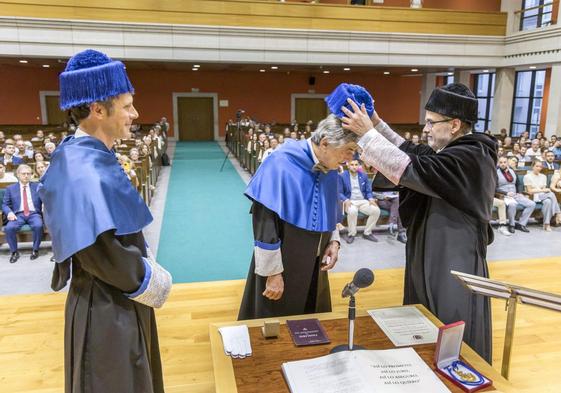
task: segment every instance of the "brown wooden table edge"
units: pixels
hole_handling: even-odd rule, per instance
[[[287,319],[299,319],[316,318],[320,320],[347,318],[347,312],[330,312],[332,313],[310,314],[240,321],[233,321],[210,324],[209,329],[215,387],[215,393],[237,393],[237,389],[233,366],[231,358],[224,353],[221,337],[218,329],[225,326],[244,325],[251,327],[263,326],[264,321],[274,319],[279,320],[281,324],[285,324]],[[465,343],[462,345],[461,356],[466,360],[480,372],[492,380],[497,393],[503,393],[516,392],[510,382],[500,375],[501,374],[479,356],[479,355]],[[444,324],[422,305],[417,304],[416,307],[432,322],[438,327]],[[368,316],[368,309],[357,309],[357,316]]]

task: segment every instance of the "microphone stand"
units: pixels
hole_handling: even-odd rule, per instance
[[[360,346],[354,345],[354,324],[356,316],[356,306],[354,294],[350,296],[349,304],[348,317],[349,321],[348,340],[348,344],[339,345],[331,349],[330,353],[333,353],[345,351],[361,350],[366,348]]]

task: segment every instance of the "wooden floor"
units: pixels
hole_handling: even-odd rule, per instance
[[[243,280],[175,285],[170,298],[165,307],[157,313],[167,393],[202,392],[209,393],[214,391],[212,363],[208,333],[208,323],[235,319],[243,287]],[[54,294],[0,297],[0,392],[61,393],[63,389],[63,313],[65,294]],[[515,343],[510,379],[520,392],[561,392],[559,364],[561,366],[561,314],[520,304],[518,308]],[[541,259],[490,263],[492,277],[537,289],[561,293],[561,257]],[[360,292],[357,297],[358,307],[364,309],[401,304],[403,269],[376,270],[376,280],[373,286]],[[493,302],[494,366],[500,370],[500,364],[506,315],[503,302]],[[347,304],[338,296],[344,284],[353,276],[349,273],[339,273],[331,275],[334,310],[345,310]]]

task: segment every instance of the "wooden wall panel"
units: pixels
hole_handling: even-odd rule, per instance
[[[95,5],[85,0],[45,0],[41,2],[18,0],[0,1],[0,15],[7,16],[115,21],[149,23],[209,25],[334,30],[448,34],[483,35],[505,35],[506,13],[492,12],[458,11],[435,9],[423,9],[419,10],[400,7],[360,7],[330,4],[283,3],[262,1],[230,1],[218,0],[180,1],[126,0]]]

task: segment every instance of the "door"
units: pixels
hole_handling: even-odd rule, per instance
[[[59,105],[59,96],[50,95],[46,95],[45,100],[47,116],[47,125],[62,125],[66,120],[66,113],[60,110]]]
[[[328,109],[326,104],[323,98],[295,98],[295,114],[296,120],[299,124],[303,124],[310,120],[315,124],[317,124],[328,115]]]
[[[186,141],[207,141],[214,140],[214,118],[213,97],[177,97],[179,140]]]

